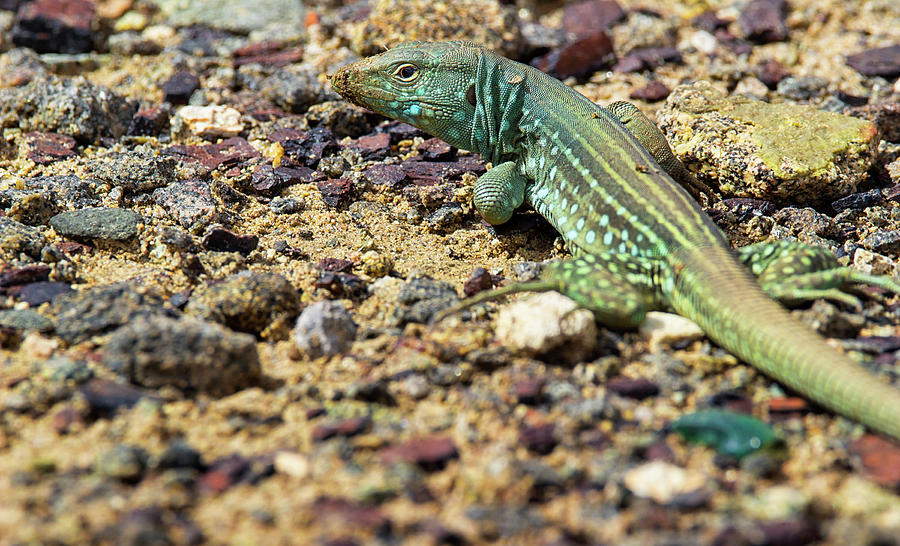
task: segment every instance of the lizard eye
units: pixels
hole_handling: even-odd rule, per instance
[[[408,83],[414,81],[418,77],[419,69],[415,65],[406,63],[408,64],[403,64],[397,67],[394,72],[394,76],[401,81]]]

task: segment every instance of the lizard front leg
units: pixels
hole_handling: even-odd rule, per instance
[[[839,264],[836,257],[827,249],[790,241],[775,241],[746,246],[736,250],[737,256],[756,276],[761,287],[773,298],[786,305],[795,305],[817,298],[821,298],[845,303],[854,307],[859,305],[859,299],[843,290],[856,285],[876,286],[900,294],[900,283],[889,277],[870,275]]]
[[[511,217],[515,209],[523,204],[526,184],[526,178],[520,173],[517,163],[513,161],[507,161],[492,168],[478,178],[475,184],[473,200],[477,210],[486,221],[493,225],[503,224]]]

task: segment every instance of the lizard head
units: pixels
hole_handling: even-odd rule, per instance
[[[351,102],[392,118],[411,124],[458,147],[469,148],[475,109],[475,83],[480,47],[469,42],[411,42],[339,69],[331,78],[332,88]]]

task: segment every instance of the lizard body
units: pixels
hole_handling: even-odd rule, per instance
[[[658,144],[662,137],[639,123],[636,131],[620,114],[598,106],[559,81],[531,67],[503,58],[474,44],[462,42],[428,43],[415,41],[340,69],[332,78],[333,88],[352,102],[416,126],[460,148],[476,151],[495,166],[476,182],[474,199],[477,210],[492,224],[503,223],[525,202],[549,220],[562,236],[575,258],[549,265],[541,281],[501,291],[508,292],[524,289],[557,290],[593,311],[600,322],[610,326],[629,327],[639,325],[648,309],[672,309],[698,323],[712,340],[765,373],[825,407],[900,439],[900,390],[891,387],[824,342],[822,338],[794,318],[765,292],[788,302],[822,296],[844,301],[851,297],[835,288],[850,282],[867,282],[897,291],[898,283],[841,268],[825,250],[789,243],[760,246],[734,254],[723,234],[687,191],[699,189],[688,182],[677,183],[659,164],[671,163]]]

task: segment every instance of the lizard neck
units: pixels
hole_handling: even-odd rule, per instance
[[[478,152],[482,157],[496,165],[504,161],[517,158],[522,152],[522,134],[519,128],[526,96],[526,90],[524,85],[524,66],[491,54],[482,53],[478,60],[474,87],[475,109],[469,144],[462,147]]]

